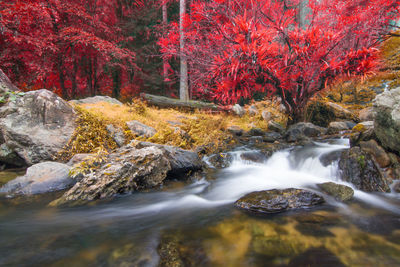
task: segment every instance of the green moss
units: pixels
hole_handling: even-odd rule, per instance
[[[360,155],[358,158],[358,162],[362,170],[363,169],[364,169],[366,165],[366,160],[364,155]]]

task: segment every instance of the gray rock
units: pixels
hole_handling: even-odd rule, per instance
[[[280,133],[282,133],[286,130],[285,129],[282,125],[278,123],[273,121],[269,121],[268,124],[268,128],[271,132],[272,131]]]
[[[257,163],[264,163],[267,159],[264,154],[261,153],[256,151],[250,151],[248,152],[243,152],[240,156],[242,160],[249,161]]]
[[[119,147],[121,147],[125,144],[126,140],[125,135],[122,129],[114,127],[112,124],[110,124],[106,126],[106,128],[108,132]]]
[[[245,114],[245,110],[238,104],[236,104],[231,108],[233,109],[231,109],[234,114],[240,117],[241,117]]]
[[[326,183],[318,184],[317,186],[324,192],[329,195],[335,198],[336,200],[341,201],[348,201],[352,199],[354,195],[354,191],[352,188],[345,185],[337,184],[332,182],[328,182]]]
[[[347,120],[358,121],[358,118],[349,110],[335,103],[331,102],[329,102],[325,103],[326,107],[332,111],[337,119]]]
[[[391,160],[389,156],[382,147],[378,145],[378,143],[374,140],[370,140],[366,142],[364,141],[360,141],[360,146],[362,150],[372,155],[381,168],[385,168],[387,167],[391,164]]]
[[[373,108],[374,107],[368,107],[359,111],[359,117],[360,121],[373,121],[375,117],[375,112]]]
[[[266,121],[268,122],[269,121],[272,119],[272,113],[267,110],[263,110],[265,111],[262,111],[262,118]]]
[[[168,178],[179,178],[186,177],[187,175],[200,170],[204,167],[204,164],[196,153],[192,151],[184,150],[180,148],[172,146],[156,144],[148,142],[139,142],[135,144],[135,141],[130,144],[139,149],[149,147],[156,147],[162,151],[168,160],[170,164],[171,168],[168,172]]]
[[[65,101],[53,93],[42,88],[41,90],[33,91],[27,93],[23,96],[17,98],[16,101],[11,101],[0,108],[0,131],[6,145],[11,150],[24,160],[27,165],[32,165],[41,162],[51,160],[67,143],[71,137],[75,129],[75,124],[76,114],[72,107]]]
[[[367,121],[359,123],[352,128],[352,131],[350,137],[350,144],[352,147],[357,145],[362,141],[368,141],[375,138],[374,123],[373,121]]]
[[[304,208],[307,208],[323,203],[324,201],[323,197],[313,192],[306,190],[290,188],[290,189],[279,190],[277,189],[255,192],[246,195],[235,202],[235,207],[248,211],[258,213],[274,213]]]
[[[244,130],[237,126],[233,125],[234,126],[229,126],[227,129],[227,131],[233,134],[234,135],[238,136],[242,136],[244,134]]]
[[[18,89],[9,79],[0,68],[0,94],[1,94],[12,91],[17,91]]]
[[[331,122],[329,123],[327,133],[330,134],[334,134],[338,133],[342,131],[350,130],[353,127],[349,127],[349,123],[347,122],[341,121],[337,121],[335,122]]]
[[[149,138],[155,135],[157,132],[155,129],[140,122],[135,120],[131,121],[126,123],[128,127],[132,132],[134,134],[138,136],[143,136]]]
[[[248,133],[251,136],[263,136],[265,133],[262,129],[258,128],[251,128]]]
[[[108,96],[92,96],[94,97],[88,97],[83,99],[75,100],[68,101],[72,104],[96,104],[102,102],[106,102],[111,104],[120,105],[121,105],[122,107],[123,103],[116,99]]]
[[[233,160],[233,158],[231,154],[227,153],[219,153],[217,154],[211,155],[211,156],[207,158],[207,160],[213,167],[218,168],[225,168],[230,166]]]
[[[17,153],[8,147],[7,144],[3,143],[4,144],[0,145],[0,162],[5,163],[5,164],[14,166],[19,167],[25,166],[25,161],[17,155]]]
[[[342,180],[352,183],[357,189],[362,190],[366,192],[390,192],[390,189],[381,171],[376,165],[374,161],[371,157],[372,156],[359,148],[361,147],[354,147],[349,150],[342,153],[341,158],[339,162],[339,168],[341,172],[341,176]]]
[[[0,188],[0,193],[4,193],[9,196],[22,195],[29,195],[38,194],[57,191],[66,189],[74,184],[75,180],[69,177],[69,173],[70,167],[64,164],[59,163],[55,162],[45,162],[36,164],[28,168],[26,174],[15,179],[7,183],[7,184]]]
[[[289,142],[293,142],[302,141],[308,139],[308,137],[316,137],[322,135],[326,133],[326,128],[320,127],[313,124],[312,123],[300,122],[289,127],[285,134],[285,139]]]
[[[388,149],[393,151],[400,152],[400,88],[399,86],[398,88],[386,91],[379,95],[374,99],[373,106],[374,110],[376,114],[374,121],[375,133],[378,139],[384,148]]]
[[[248,112],[250,116],[255,116],[259,113],[257,107],[253,105],[248,109]]]
[[[171,165],[161,149],[154,146],[140,149],[130,146],[124,146],[108,156],[107,162],[99,168],[87,174],[60,198],[49,204],[55,206],[67,204],[76,205],[84,204],[89,201],[100,199],[104,199],[111,198],[118,194],[122,194],[144,189],[151,188],[162,183],[167,176],[167,172],[171,169]]]
[[[281,139],[282,137],[282,135],[280,133],[276,132],[268,132],[266,133],[265,133],[263,137],[263,141],[266,142],[272,143]]]

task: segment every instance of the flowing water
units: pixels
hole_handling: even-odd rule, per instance
[[[157,266],[160,260],[158,250],[164,255],[169,255],[171,262],[179,262],[187,266],[400,266],[400,196],[396,194],[367,194],[355,189],[355,200],[346,204],[340,203],[325,195],[327,203],[317,208],[273,215],[256,216],[236,210],[233,206],[234,201],[247,193],[260,190],[291,187],[317,190],[316,184],[329,181],[346,184],[338,179],[337,160],[341,151],[348,148],[348,140],[340,139],[276,152],[262,164],[243,161],[239,155],[251,148],[242,148],[231,152],[234,160],[230,167],[220,170],[210,169],[207,178],[189,184],[173,183],[160,191],[137,193],[120,197],[115,200],[82,207],[52,209],[45,205],[60,194],[41,196],[25,199],[0,199],[0,265],[9,266]]]

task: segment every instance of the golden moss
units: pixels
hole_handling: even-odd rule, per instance
[[[113,139],[109,135],[105,125],[103,121],[99,118],[95,116],[88,111],[78,106],[75,106],[75,110],[77,111],[78,115],[76,122],[77,127],[73,135],[70,140],[60,153],[57,155],[57,159],[65,161],[69,160],[73,155],[81,153],[92,153],[98,151],[99,149],[104,150],[110,150],[114,149],[118,146]]]

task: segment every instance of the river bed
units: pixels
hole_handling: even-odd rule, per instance
[[[82,207],[64,208],[51,208],[46,205],[60,193],[17,199],[0,199],[0,266],[157,266],[160,261],[164,264],[182,264],[186,266],[400,266],[400,194],[368,194],[355,189],[355,199],[347,204],[341,203],[325,195],[327,203],[312,209],[271,215],[257,216],[239,211],[233,207],[234,201],[249,192],[268,189],[301,188],[318,191],[316,184],[330,181],[350,185],[339,180],[337,163],[339,152],[348,148],[348,139],[339,139],[275,152],[266,162],[260,164],[242,160],[240,154],[253,149],[244,147],[231,152],[234,159],[230,167],[220,170],[210,169],[208,177],[186,185],[178,183],[161,191],[145,192],[122,196],[116,199]]]

